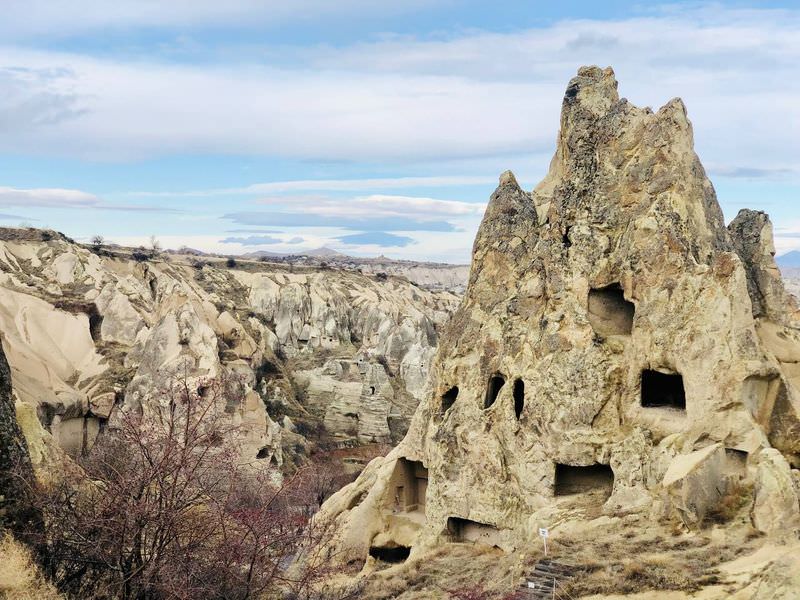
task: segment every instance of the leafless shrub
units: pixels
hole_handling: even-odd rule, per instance
[[[315,598],[328,571],[329,556],[322,550],[330,532],[309,522],[327,482],[317,474],[301,471],[283,484],[269,466],[242,465],[238,451],[238,432],[226,414],[226,407],[236,402],[236,386],[222,380],[196,382],[185,376],[176,378],[163,393],[159,403],[140,414],[131,412],[122,415],[116,427],[102,436],[82,465],[91,483],[62,479],[36,492],[47,526],[41,544],[44,548],[46,570],[57,586],[71,597],[87,599],[111,598],[149,600],[165,598],[246,600],[279,590],[299,598]],[[292,567],[293,559],[301,549],[308,558],[301,567]]]

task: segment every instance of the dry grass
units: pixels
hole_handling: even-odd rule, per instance
[[[45,580],[27,549],[7,534],[0,541],[0,598],[7,600],[62,600],[61,596],[50,583]]]
[[[458,598],[458,591],[476,589],[482,590],[482,598],[487,600],[504,598],[515,586],[519,574],[514,572],[517,561],[512,557],[488,546],[465,544],[446,544],[433,551],[399,566],[373,573],[365,582],[365,588],[360,598],[364,600],[413,600]]]
[[[690,532],[679,520],[667,519],[656,522],[644,516],[628,515],[609,523],[591,526],[556,529],[549,542],[550,558],[574,565],[578,571],[562,590],[565,597],[577,598],[594,595],[623,595],[646,592],[680,591],[689,593],[726,583],[719,565],[752,553],[764,543],[763,537],[751,527],[747,513],[752,493],[747,486],[735,486],[700,528]],[[476,597],[494,600],[505,598],[515,589],[523,574],[527,574],[541,557],[541,541],[537,539],[508,555],[485,546],[462,544],[445,544],[402,565],[392,566],[372,573],[365,581],[364,600],[419,600],[426,599],[447,600]]]
[[[721,583],[718,566],[754,551],[764,541],[747,526],[726,526],[726,536],[716,536],[709,530],[689,532],[675,528],[669,523],[657,524],[645,519],[614,523],[610,526],[555,535],[551,539],[551,558],[575,565],[579,571],[563,591],[570,597],[577,598],[591,595],[628,594],[650,591],[677,591],[692,592]],[[481,590],[485,599],[503,599],[514,590],[523,572],[528,572],[541,556],[538,542],[509,555],[486,546],[463,544],[447,544],[403,564],[373,572],[365,581],[364,600],[389,600],[455,599],[459,597],[458,591],[474,594]],[[740,501],[732,497],[730,515],[736,514]]]
[[[655,526],[644,528],[640,525],[632,525],[621,530],[605,532],[601,535],[554,540],[554,553],[567,558],[567,562],[579,566],[579,575],[569,583],[567,591],[574,597],[596,594],[628,594],[646,591],[662,591],[671,590],[691,592],[720,582],[716,566],[752,551],[758,544],[757,539],[749,535],[747,528],[741,528],[736,537],[723,544],[715,544],[710,537],[702,533],[670,535],[669,529]]]

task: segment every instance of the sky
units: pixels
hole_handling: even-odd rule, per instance
[[[504,170],[512,169],[523,187],[531,190],[544,175],[555,148],[561,102],[567,82],[585,63],[614,67],[621,95],[637,105],[658,108],[676,95],[684,99],[694,128],[696,149],[713,182],[728,221],[743,207],[768,211],[775,225],[778,254],[800,247],[800,5],[796,1],[648,2],[549,0],[407,0],[400,2],[365,0],[114,0],[0,0],[0,225],[51,227],[81,241],[98,234],[113,242],[138,246],[154,235],[162,245],[233,254],[256,251],[299,252],[327,245],[347,254],[466,263],[487,200]]]

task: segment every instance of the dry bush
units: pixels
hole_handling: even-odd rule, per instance
[[[753,500],[753,483],[748,483],[736,482],[731,485],[729,490],[709,512],[706,516],[706,522],[722,524],[732,521],[741,511],[745,507],[751,504]]]
[[[480,598],[484,600],[501,600],[507,598],[509,591],[515,588],[518,578],[513,573],[514,557],[496,549],[481,544],[445,544],[425,554],[398,565],[374,573],[367,579],[361,600],[417,600],[433,598],[456,599]]]
[[[127,600],[194,599],[254,600],[268,593],[292,593],[294,598],[314,598],[320,580],[328,575],[327,555],[319,551],[331,532],[310,525],[310,519],[331,482],[323,474],[300,471],[281,485],[269,464],[243,465],[239,453],[239,430],[231,424],[227,409],[241,402],[242,391],[236,381],[218,379],[198,382],[185,377],[176,377],[148,412],[121,414],[119,422],[102,437],[82,464],[91,483],[63,479],[38,491],[37,499],[48,527],[36,546],[42,547],[46,572],[64,593],[81,600],[116,598]],[[301,548],[310,558],[303,568],[290,570],[292,560]]]
[[[59,600],[63,598],[50,583],[45,580],[38,567],[33,560],[31,553],[22,545],[7,534],[0,541],[0,596],[6,600]]]

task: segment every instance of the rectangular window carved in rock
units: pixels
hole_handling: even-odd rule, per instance
[[[603,497],[603,502],[612,493],[614,481],[614,475],[610,465],[598,464],[586,466],[575,466],[563,464],[556,464],[554,491],[554,496],[564,496],[589,492],[600,491]]]
[[[491,525],[457,517],[448,517],[447,522],[447,530],[450,535],[452,540],[456,542],[469,542],[495,546],[501,543],[501,538],[499,530],[495,527]]]
[[[400,458],[396,462],[391,481],[392,498],[387,498],[387,503],[394,511],[401,512],[425,511],[428,476],[428,471],[421,462]]]
[[[630,335],[632,331],[635,312],[635,305],[624,298],[624,292],[618,284],[599,289],[591,289],[588,298],[588,320],[596,333],[603,336],[616,335]]]
[[[653,370],[644,370],[641,376],[641,407],[664,407],[685,410],[686,406],[685,390],[682,375],[675,373],[664,373]]]

